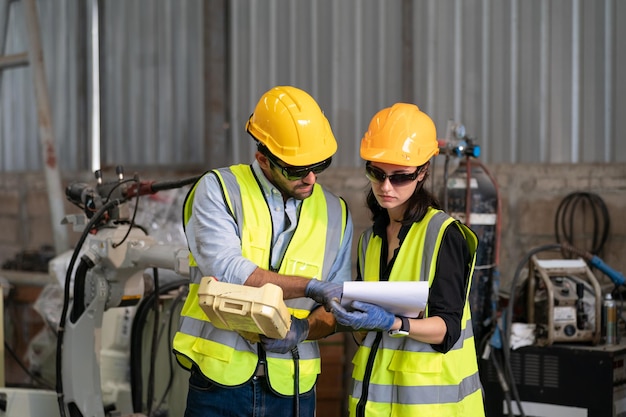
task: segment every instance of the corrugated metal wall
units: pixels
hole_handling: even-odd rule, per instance
[[[626,19],[626,2],[615,0],[398,0],[302,1],[280,0],[131,0],[127,1],[101,0],[101,161],[103,165],[217,166],[252,159],[253,146],[243,127],[261,93],[276,84],[294,84],[311,92],[327,113],[340,144],[335,166],[359,166],[358,144],[374,112],[397,101],[413,101],[434,118],[442,138],[449,119],[460,121],[483,148],[482,159],[489,163],[529,163],[626,162],[626,142],[619,138],[626,129],[626,49],[626,27],[618,23]],[[53,123],[62,171],[89,168],[89,66],[84,61],[90,56],[84,40],[90,27],[85,6],[78,0],[39,0],[46,66],[53,109]],[[27,68],[4,71],[0,88],[0,171],[33,170],[41,168],[33,95]],[[19,2],[14,2],[9,20],[7,52],[23,49],[24,42],[20,41]]]
[[[64,169],[73,169],[82,155],[78,154],[78,142],[85,139],[83,130],[85,113],[80,104],[86,101],[84,61],[84,33],[79,38],[79,21],[84,20],[84,9],[81,0],[38,1],[40,19],[41,41],[46,69],[51,114],[57,145],[57,151],[61,157],[61,164]],[[0,70],[0,172],[7,171],[39,170],[43,168],[42,153],[39,143],[37,114],[34,89],[30,66]],[[19,1],[0,0],[0,55],[11,55],[27,52],[27,36],[23,4]]]

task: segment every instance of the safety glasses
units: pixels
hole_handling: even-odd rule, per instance
[[[366,175],[369,180],[381,183],[385,181],[385,179],[389,179],[389,182],[393,185],[404,185],[409,183],[415,180],[418,176],[421,170],[419,167],[416,171],[412,173],[405,173],[387,174],[381,169],[371,165],[372,164],[366,163]]]
[[[268,152],[264,155],[267,157],[271,164],[281,171],[281,173],[287,180],[292,181],[300,180],[306,177],[311,172],[317,175],[324,171],[331,165],[332,157],[315,164],[307,166],[286,166],[276,157]]]

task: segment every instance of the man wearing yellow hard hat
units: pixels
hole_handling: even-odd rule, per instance
[[[194,186],[186,199],[184,225],[190,251],[190,282],[189,295],[182,310],[180,327],[174,338],[173,349],[179,364],[190,371],[186,417],[217,416],[264,417],[315,416],[315,384],[321,369],[317,340],[334,332],[336,323],[330,310],[330,300],[341,297],[342,283],[351,277],[352,220],[345,201],[326,190],[317,183],[317,175],[330,166],[337,144],[329,123],[316,101],[306,91],[290,86],[278,86],[263,94],[246,125],[246,129],[257,144],[254,162],[210,170]],[[291,326],[284,339],[273,339],[263,336],[256,343],[243,338],[239,333],[215,327],[199,307],[198,290],[200,280],[206,276],[215,276],[219,281],[255,287],[270,283],[280,286],[291,315]]]

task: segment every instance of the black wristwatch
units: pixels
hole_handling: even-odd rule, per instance
[[[401,326],[399,329],[395,330],[389,330],[388,332],[389,336],[394,337],[404,337],[408,335],[409,335],[410,327],[410,323],[408,318],[398,316],[401,320]]]

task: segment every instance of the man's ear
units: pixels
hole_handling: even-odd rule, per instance
[[[255,157],[259,164],[263,169],[269,169],[270,167],[270,162],[268,158],[262,153],[258,151],[255,153]]]

